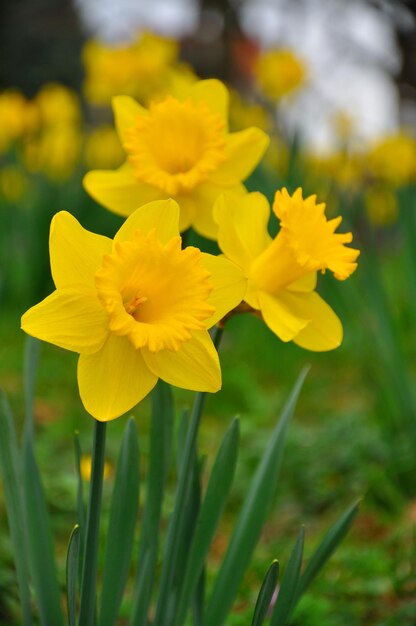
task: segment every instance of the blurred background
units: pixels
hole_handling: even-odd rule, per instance
[[[271,199],[280,186],[316,193],[330,214],[342,214],[344,228],[354,232],[354,245],[362,250],[358,272],[344,285],[323,276],[318,289],[343,320],[345,343],[334,353],[314,354],[278,341],[257,318],[233,318],[222,351],[223,391],[209,401],[201,448],[212,452],[233,415],[241,414],[243,443],[233,503],[236,507],[281,405],[303,364],[313,365],[289,437],[277,507],[266,530],[229,626],[247,624],[258,585],[272,557],[285,561],[300,523],[306,523],[309,550],[316,544],[325,529],[354,498],[364,497],[361,513],[352,532],[298,608],[292,623],[301,626],[413,626],[416,622],[416,329],[416,10],[411,2],[342,0],[243,0],[239,1],[151,0],[2,0],[0,12],[0,382],[18,415],[23,416],[21,369],[24,339],[19,329],[21,313],[52,290],[47,244],[50,219],[59,209],[69,210],[89,229],[112,236],[122,221],[92,201],[81,187],[86,170],[117,168],[126,158],[112,124],[111,97],[129,94],[145,105],[200,78],[219,77],[230,89],[230,130],[259,126],[271,135],[271,145],[263,162],[245,184],[251,190],[260,190]],[[71,432],[79,429],[84,446],[87,481],[91,420],[80,407],[75,378],[76,355],[43,345],[36,406],[37,444],[49,502],[53,510],[58,556],[63,567],[68,529],[73,519],[75,484]],[[0,492],[0,624],[17,625],[17,595],[5,514]],[[108,485],[123,420],[116,420],[108,450]],[[148,426],[148,401],[137,409],[140,431],[145,439]],[[229,528],[226,523],[218,538],[212,566],[221,558]],[[192,401],[191,393],[177,392],[177,405],[184,408]],[[212,251],[212,244],[193,235],[195,243]]]

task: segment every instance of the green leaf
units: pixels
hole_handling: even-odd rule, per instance
[[[25,343],[24,364],[24,386],[25,408],[25,430],[27,435],[33,438],[34,430],[33,407],[33,403],[35,386],[37,370],[39,359],[41,341],[27,335]]]
[[[274,560],[270,566],[263,581],[257,600],[252,621],[251,626],[261,626],[266,618],[270,609],[273,596],[277,588],[279,572],[279,564],[277,560]]]
[[[325,535],[321,542],[311,557],[300,579],[297,591],[297,603],[305,592],[323,566],[336,549],[350,528],[354,519],[357,514],[361,501],[359,500],[351,505],[344,513],[334,524]]]
[[[94,428],[92,462],[87,520],[80,591],[79,624],[83,626],[95,626],[96,620],[96,606],[97,574],[99,547],[99,536],[101,516],[101,508],[105,453],[105,447],[107,423],[94,420]]]
[[[81,461],[82,455],[79,437],[79,433],[75,431],[74,436],[75,466],[77,477],[77,522],[79,526],[79,543],[80,555],[84,555],[85,542],[86,514],[84,502],[83,485],[83,481],[81,471]],[[79,562],[79,574],[82,575],[82,569],[83,561],[80,557]]]
[[[133,544],[135,526],[138,510],[139,488],[139,452],[137,428],[133,418],[128,421],[125,431],[119,454],[111,504],[103,577],[103,581],[99,619],[100,626],[113,626],[116,622],[124,590],[127,580]]]
[[[282,413],[279,421],[272,433],[267,447],[250,484],[238,519],[208,603],[205,616],[205,626],[221,626],[226,618],[229,611],[235,599],[238,588],[248,565],[275,495],[284,448],[285,436],[289,422],[294,410],[307,370],[301,371]]]
[[[22,614],[23,626],[32,626],[32,620],[29,585],[29,573],[27,559],[27,540],[23,502],[21,475],[21,468],[14,421],[8,401],[4,393],[0,391],[0,467],[3,480],[5,501],[11,538],[13,548]]]
[[[297,598],[297,590],[302,562],[304,539],[304,528],[302,527],[300,531],[296,542],[293,548],[284,574],[271,620],[270,626],[285,626],[296,604]]]
[[[77,587],[79,563],[80,541],[80,529],[79,525],[75,525],[71,534],[68,545],[66,567],[66,581],[68,624],[70,626],[76,626]]]
[[[33,584],[40,614],[42,626],[60,626],[64,623],[60,603],[60,592],[53,550],[53,543],[47,506],[37,464],[35,458],[31,439],[28,435],[23,442],[23,490],[28,537],[29,557]]]
[[[152,394],[152,419],[150,453],[145,504],[143,515],[138,563],[137,569],[138,573],[133,600],[133,606],[130,624],[146,624],[148,611],[155,577],[159,540],[160,522],[164,487],[169,468],[172,448],[173,416],[173,400],[170,386],[160,380]]]
[[[185,574],[175,622],[178,626],[184,622],[192,597],[202,572],[206,558],[222,513],[225,506],[233,479],[236,465],[239,437],[239,425],[238,420],[234,420],[224,437],[212,469],[205,496],[199,514],[193,539],[189,552],[189,559]]]
[[[176,570],[180,557],[180,552],[184,526],[187,520],[186,503],[190,487],[194,478],[193,469],[197,452],[196,446],[198,430],[206,395],[200,392],[196,395],[182,459],[174,502],[174,508],[169,523],[166,540],[154,622],[154,626],[170,626],[174,620],[174,608],[175,604],[172,600],[172,589]]]

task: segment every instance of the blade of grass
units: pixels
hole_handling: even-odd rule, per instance
[[[127,424],[119,453],[110,511],[103,575],[103,581],[99,619],[99,626],[113,626],[116,622],[124,590],[127,580],[133,544],[135,524],[137,518],[139,494],[139,456],[138,435],[135,421],[131,418]]]
[[[85,545],[86,515],[84,502],[83,483],[81,468],[81,464],[82,452],[79,437],[79,433],[75,431],[74,436],[75,468],[77,477],[77,522],[79,526],[79,547],[80,557],[83,557]],[[83,558],[79,558],[79,575],[82,576],[82,570]]]
[[[189,552],[189,558],[183,582],[175,623],[178,626],[184,622],[191,599],[203,570],[204,564],[217,527],[228,497],[235,471],[238,450],[239,432],[239,421],[235,419],[226,433],[222,442],[213,466],[205,495],[199,514],[193,539]]]
[[[262,626],[269,612],[273,598],[274,593],[276,592],[279,573],[279,564],[277,560],[274,560],[270,566],[263,581],[256,603],[253,618],[250,626]]]
[[[23,445],[22,457],[23,477],[23,490],[27,528],[27,532],[31,573],[42,625],[47,626],[61,626],[64,622],[60,602],[60,592],[54,555],[52,535],[46,501],[39,471],[35,457],[31,437],[27,429]]]
[[[285,435],[299,395],[307,370],[301,372],[295,384],[278,422],[270,437],[269,443],[250,484],[238,519],[229,543],[224,559],[214,585],[207,607],[204,622],[205,626],[221,626],[226,618],[235,598],[237,591],[260,535],[263,525],[271,506],[276,491],[280,467],[284,449]]]
[[[29,571],[27,559],[28,548],[25,524],[26,520],[24,513],[20,461],[16,434],[13,416],[5,394],[0,391],[0,467],[3,480],[5,501],[9,527],[13,549],[22,615],[22,626],[32,626],[32,619],[29,584]]]
[[[342,540],[350,528],[354,519],[357,515],[361,500],[359,500],[348,507],[341,517],[337,520],[325,535],[309,560],[308,564],[299,581],[296,597],[296,603],[300,599]]]
[[[154,626],[169,626],[173,623],[174,615],[173,605],[170,601],[173,580],[179,556],[183,524],[186,516],[185,505],[190,484],[192,480],[192,466],[194,462],[196,451],[196,442],[199,425],[205,400],[206,393],[197,393],[192,414],[179,474],[173,509],[168,528],[161,574]]]
[[[100,518],[105,451],[106,423],[94,419],[94,436],[91,478],[84,553],[81,586],[79,618],[79,624],[83,626],[95,626],[96,597],[98,550]]]
[[[302,562],[304,539],[304,528],[302,527],[299,532],[297,540],[292,550],[283,578],[271,619],[270,626],[285,626],[290,618],[296,603],[297,597],[297,590]]]
[[[66,582],[68,626],[76,626],[77,589],[80,542],[80,529],[79,525],[75,525],[71,534],[68,545],[66,567]]]
[[[172,444],[173,420],[173,404],[171,388],[160,379],[152,395],[152,414],[150,451],[145,504],[142,524],[136,583],[133,600],[133,606],[130,625],[146,624],[148,610],[155,577],[159,540],[159,533],[164,487],[170,463]]]

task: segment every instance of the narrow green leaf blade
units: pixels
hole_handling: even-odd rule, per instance
[[[76,524],[71,534],[68,545],[66,567],[67,604],[68,622],[68,626],[76,626],[77,587],[79,564],[80,540],[80,527]]]
[[[263,581],[256,603],[251,626],[262,626],[270,608],[273,597],[277,587],[279,572],[279,564],[277,560],[274,560],[270,566]]]
[[[137,569],[138,573],[133,600],[133,606],[130,625],[146,624],[148,610],[155,577],[159,542],[160,522],[164,487],[170,463],[172,450],[173,416],[173,401],[171,389],[167,384],[160,380],[152,394],[152,419],[150,452],[145,504],[143,515],[138,563]]]
[[[285,626],[295,606],[297,597],[297,588],[299,580],[302,562],[304,539],[304,528],[302,527],[300,531],[296,542],[293,548],[284,574],[271,620],[270,626]]]
[[[33,403],[36,379],[41,342],[37,339],[29,336],[27,336],[25,341],[24,364],[24,386],[25,408],[25,434],[33,439],[34,430],[33,407]]]
[[[76,508],[77,512],[77,522],[79,526],[79,541],[80,555],[84,555],[86,520],[86,511],[84,502],[83,483],[81,468],[81,464],[82,452],[79,437],[79,433],[75,432],[74,437],[75,467],[77,478],[77,504]],[[82,571],[82,560],[80,557],[79,562],[79,574],[81,577]]]
[[[300,599],[324,565],[336,549],[350,528],[358,512],[361,501],[360,499],[348,507],[341,517],[337,520],[325,535],[321,542],[311,557],[300,579],[297,591],[297,601]]]
[[[205,626],[222,626],[233,603],[239,586],[252,555],[271,505],[277,486],[279,472],[284,449],[285,436],[289,422],[294,410],[307,370],[301,371],[282,413],[279,421],[272,433],[268,445],[251,482],[236,525],[228,546],[222,565],[216,579],[208,604],[205,617]]]
[[[219,521],[227,500],[235,471],[238,450],[239,436],[239,424],[236,418],[226,433],[222,442],[212,469],[205,496],[199,514],[192,543],[190,549],[188,564],[185,574],[175,622],[178,626],[184,622],[187,610],[189,609],[192,596],[196,588],[200,576]]]
[[[103,581],[99,622],[100,626],[113,626],[116,622],[124,590],[127,580],[133,545],[135,525],[138,511],[139,489],[139,451],[137,427],[135,421],[131,417],[126,426],[119,454],[111,504],[103,577]]]
[[[5,501],[11,538],[13,548],[22,613],[23,626],[32,626],[32,620],[29,585],[29,572],[27,560],[27,540],[23,502],[23,496],[21,486],[21,468],[16,434],[13,416],[5,394],[0,391],[0,468],[3,481]]]
[[[60,593],[54,556],[51,529],[46,502],[37,464],[35,458],[31,438],[25,437],[23,448],[23,490],[28,532],[29,555],[33,584],[40,614],[42,626],[60,626],[64,623],[60,603]]]

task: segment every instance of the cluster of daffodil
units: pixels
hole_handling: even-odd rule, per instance
[[[228,132],[228,90],[218,79],[182,83],[175,91],[144,106],[126,94],[112,99],[117,132],[127,160],[116,170],[92,170],[83,179],[86,191],[109,210],[126,218],[113,239],[86,230],[70,213],[61,210],[51,221],[49,243],[51,271],[56,290],[22,316],[22,328],[30,335],[79,354],[77,379],[81,399],[87,412],[95,418],[92,460],[82,455],[77,443],[78,490],[77,523],[70,538],[67,560],[67,614],[63,615],[45,501],[34,453],[32,411],[34,343],[29,343],[26,374],[27,412],[23,450],[19,450],[10,411],[4,400],[0,412],[0,457],[20,591],[23,626],[32,625],[31,587],[37,600],[42,626],[111,626],[115,626],[128,579],[139,507],[139,454],[135,420],[128,421],[116,466],[98,612],[97,581],[101,495],[105,471],[106,423],[131,410],[154,389],[149,466],[136,578],[132,587],[130,626],[147,623],[151,611],[153,626],[184,626],[191,608],[205,626],[222,626],[231,610],[275,493],[287,426],[304,377],[298,380],[252,479],[223,561],[209,595],[203,589],[208,553],[230,491],[237,458],[238,423],[235,419],[223,438],[203,497],[200,485],[202,464],[197,451],[197,436],[206,392],[217,392],[221,386],[221,370],[217,350],[223,327],[234,314],[248,313],[262,319],[278,338],[318,352],[339,347],[343,331],[339,318],[317,292],[317,275],[328,270],[341,282],[354,272],[359,251],[350,246],[352,233],[337,233],[341,217],[329,219],[315,196],[304,197],[300,188],[291,195],[285,188],[276,191],[272,208],[260,192],[249,193],[244,183],[265,154],[270,137],[256,126]],[[261,626],[269,612],[271,626],[285,626],[301,597],[349,528],[358,508],[356,503],[334,524],[301,573],[304,533],[301,529],[276,598],[279,569],[276,561],[269,567],[254,612],[252,626]],[[168,384],[198,392],[179,453],[177,488],[159,566],[159,552],[162,505],[171,454],[173,408]],[[189,229],[217,243],[222,253],[217,256],[185,243]],[[84,477],[91,478],[88,511],[84,512],[82,485]],[[275,237],[268,232],[271,217],[280,224]]]
[[[271,330],[283,341],[293,341],[310,350],[330,350],[340,345],[343,331],[338,317],[316,292],[317,272],[329,269],[341,281],[355,270],[358,251],[347,246],[353,235],[335,233],[342,218],[327,220],[324,204],[317,204],[314,196],[303,199],[300,188],[292,196],[284,189],[276,193],[273,209],[281,228],[274,239],[267,233],[271,207],[261,193],[247,193],[243,183],[261,159],[269,143],[266,133],[255,127],[229,134],[227,127],[228,92],[222,83],[214,79],[193,84],[180,98],[169,96],[144,108],[128,95],[114,98],[114,110],[118,133],[127,155],[126,162],[116,171],[89,171],[84,180],[85,188],[100,204],[128,218],[113,240],[86,231],[65,211],[55,216],[51,226],[50,243],[51,269],[57,291],[25,314],[21,324],[29,334],[79,353],[78,377],[81,397],[87,410],[99,420],[109,420],[133,408],[154,386],[158,378],[175,385],[199,391],[218,391],[221,383],[218,358],[207,330],[234,312],[243,309],[262,317]],[[217,258],[192,247],[182,249],[180,233],[191,227],[206,238],[217,240],[223,254]]]

